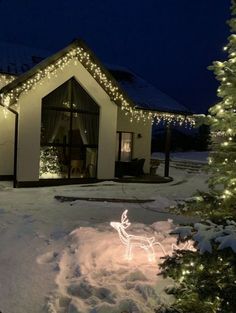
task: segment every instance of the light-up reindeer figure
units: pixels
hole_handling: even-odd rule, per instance
[[[153,237],[149,237],[149,238],[141,236],[132,235],[127,233],[126,230],[131,224],[127,218],[127,214],[128,210],[125,210],[122,214],[121,218],[121,222],[111,222],[110,225],[117,230],[121,241],[126,247],[126,252],[125,256],[127,260],[132,260],[132,251],[133,247],[139,247],[145,250],[147,254],[149,262],[150,261],[151,262],[155,260],[155,256],[154,245],[159,245],[164,255],[166,255],[166,253],[163,247],[159,242],[155,242],[155,238]]]

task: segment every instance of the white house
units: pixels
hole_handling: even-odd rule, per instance
[[[187,109],[130,71],[124,68],[110,65],[105,66],[101,64],[92,51],[80,40],[76,40],[64,49],[50,56],[45,52],[22,47],[17,47],[0,43],[0,179],[14,179],[15,186],[32,186],[45,184],[70,183],[92,179],[112,179],[122,171],[124,175],[138,170],[140,175],[140,165],[147,174],[150,169],[151,139],[152,120],[175,120],[180,123],[193,121],[188,115]]]

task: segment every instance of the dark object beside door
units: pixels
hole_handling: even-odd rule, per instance
[[[117,161],[115,164],[115,177],[132,176],[142,176],[144,173],[143,168],[145,161],[145,159],[134,159],[129,162],[127,162]]]

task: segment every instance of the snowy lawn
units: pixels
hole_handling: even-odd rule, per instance
[[[207,151],[190,151],[186,152],[171,152],[170,155],[170,159],[174,161],[191,161],[207,164],[208,161],[207,161],[209,154],[209,152]],[[165,154],[164,153],[156,152],[152,154],[152,158],[155,159],[155,158],[158,159],[162,160],[165,158]]]
[[[169,236],[168,232],[172,226],[166,219],[173,219],[175,224],[190,221],[188,219],[168,213],[166,208],[180,200],[190,197],[197,189],[206,190],[206,174],[190,174],[181,170],[171,169],[171,174],[176,180],[166,184],[131,184],[107,182],[89,185],[80,185],[53,187],[14,189],[7,183],[0,182],[0,312],[5,313],[40,313],[44,312],[57,313],[93,313],[119,313],[125,310],[129,312],[153,312],[152,308],[158,304],[173,301],[170,297],[166,296],[162,289],[171,282],[157,275],[159,258],[163,255],[159,248],[155,247],[156,259],[154,263],[147,262],[145,251],[135,249],[133,262],[124,259],[124,247],[119,240],[117,232],[110,226],[109,221],[119,221],[124,208],[129,210],[128,215],[131,225],[129,232],[148,237],[153,237],[162,242],[166,250],[171,253],[171,244],[175,238]],[[80,201],[59,203],[54,196],[63,196],[130,199],[152,199],[156,201],[145,203],[121,203]],[[152,225],[155,221],[161,223]]]

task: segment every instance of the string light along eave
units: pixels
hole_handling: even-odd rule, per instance
[[[60,71],[61,71],[72,62],[76,65],[79,61],[85,68],[107,93],[112,101],[119,105],[126,115],[129,115],[130,123],[134,120],[139,121],[150,121],[155,124],[162,122],[169,124],[184,125],[191,127],[195,125],[195,121],[194,117],[176,113],[146,111],[138,109],[131,105],[120,89],[106,74],[98,64],[94,61],[89,53],[82,47],[77,47],[71,49],[53,63],[38,71],[26,80],[15,87],[13,89],[2,94],[2,103],[7,107],[13,103],[18,102],[19,98],[22,93],[27,94],[31,89],[35,89],[38,84],[42,85],[45,80],[57,76]]]

